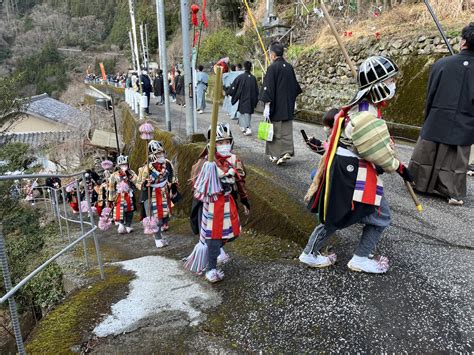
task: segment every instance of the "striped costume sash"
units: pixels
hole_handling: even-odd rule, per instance
[[[383,194],[383,183],[377,174],[375,168],[373,164],[362,159],[359,159],[359,166],[354,193],[353,196],[353,201],[371,205],[380,206],[381,201]]]
[[[118,221],[123,220],[125,212],[129,212],[133,211],[133,206],[129,193],[124,192],[119,194],[118,194],[115,206],[115,220]]]
[[[203,211],[201,225],[200,235],[202,239],[228,239],[237,238],[240,234],[240,230],[241,228],[237,208],[233,197],[229,194],[225,195],[221,194],[216,201],[203,204]]]
[[[151,202],[152,200],[151,209],[151,215],[161,220],[170,216],[172,212],[172,208],[170,198],[169,200],[169,195],[166,188],[161,188],[157,187],[152,189]]]

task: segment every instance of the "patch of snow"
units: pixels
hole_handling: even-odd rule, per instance
[[[136,278],[130,283],[130,291],[127,297],[111,306],[112,314],[108,315],[93,331],[98,337],[105,337],[111,335],[116,335],[126,332],[130,332],[140,327],[140,321],[156,315],[164,311],[179,311],[184,312],[188,315],[191,325],[197,324],[205,318],[200,310],[220,304],[220,296],[216,291],[202,286],[197,281],[192,279],[192,275],[187,272],[180,266],[180,262],[159,256],[147,256],[113,264],[122,266],[126,270],[136,272]]]

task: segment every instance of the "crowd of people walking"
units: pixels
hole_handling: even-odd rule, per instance
[[[310,267],[321,268],[333,265],[337,258],[334,252],[323,252],[326,242],[335,232],[357,223],[364,225],[358,246],[348,264],[349,270],[373,273],[386,273],[390,267],[388,257],[376,255],[376,245],[391,221],[391,211],[384,190],[382,175],[386,173],[396,173],[420,192],[440,194],[452,205],[462,205],[465,194],[470,151],[474,141],[474,22],[462,29],[461,53],[441,59],[433,65],[429,78],[425,122],[409,165],[405,165],[396,155],[395,146],[383,115],[383,108],[396,94],[396,83],[400,70],[392,59],[382,56],[372,56],[363,61],[358,70],[358,88],[352,100],[340,107],[330,109],[324,116],[324,126],[327,136],[320,140],[314,137],[306,138],[308,146],[322,156],[319,165],[312,170],[312,181],[305,198],[309,209],[318,216],[319,223],[311,234],[299,260]],[[217,61],[215,65],[221,67],[224,98],[222,109],[231,120],[237,120],[242,134],[252,135],[251,120],[258,103],[262,101],[263,117],[273,127],[273,138],[266,141],[265,155],[276,165],[284,165],[294,156],[293,127],[296,99],[302,91],[293,67],[284,58],[284,46],[276,41],[269,48],[272,63],[265,74],[260,89],[250,61],[233,65],[227,57]],[[245,214],[250,213],[250,203],[245,184],[246,170],[241,160],[233,151],[235,142],[229,123],[221,122],[217,124],[215,159],[222,193],[212,201],[202,200],[195,194],[191,211],[192,230],[199,236],[199,241],[185,264],[189,270],[205,274],[206,279],[211,282],[222,281],[224,274],[217,265],[230,259],[224,250],[225,243],[236,239],[241,233],[237,200]],[[179,201],[178,185],[172,164],[167,158],[163,145],[155,140],[148,144],[148,160],[139,170],[138,174],[130,170],[127,156],[118,156],[116,170],[105,177],[109,210],[102,209],[102,215],[113,208],[119,233],[130,233],[132,216],[136,209],[133,196],[137,195],[145,228],[151,230],[158,248],[167,246],[161,231],[167,230],[174,203]],[[140,85],[149,101],[151,91],[157,99],[156,104],[162,106],[164,93],[163,86],[167,84],[178,105],[184,105],[184,79],[179,70],[167,76],[159,69],[152,81],[145,70],[140,79],[132,73],[126,85]],[[198,65],[194,86],[198,112],[203,113],[205,109],[209,78],[202,65]],[[194,186],[206,164],[210,148],[208,144],[192,169],[191,180]],[[152,228],[150,218],[156,219]]]

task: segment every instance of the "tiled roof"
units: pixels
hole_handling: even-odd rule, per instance
[[[71,106],[50,97],[46,94],[32,96],[26,109],[25,113],[59,123],[72,127],[82,127],[86,128],[90,127],[90,120],[87,114]]]
[[[37,147],[44,146],[50,144],[60,144],[72,139],[79,138],[81,137],[77,132],[69,131],[58,131],[54,132],[39,132],[17,133],[6,133],[0,134],[0,146],[4,144],[9,143],[16,142],[25,143],[33,147]]]

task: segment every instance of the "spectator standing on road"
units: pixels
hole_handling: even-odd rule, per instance
[[[184,76],[182,76],[180,71],[178,70],[177,69],[177,74],[175,78],[176,98],[176,103],[184,107],[185,105],[185,97]]]
[[[204,68],[201,64],[200,66],[199,64],[198,69],[196,76],[196,80],[197,110],[201,115],[203,113],[206,107],[205,95],[207,90],[209,77],[207,73],[204,72]]]
[[[293,130],[293,122],[296,98],[302,91],[295,74],[293,67],[283,58],[284,48],[282,44],[278,42],[273,42],[270,47],[270,54],[273,63],[269,66],[266,74],[264,78],[263,86],[261,91],[260,100],[265,104],[264,117],[270,120],[273,125],[274,132],[273,141],[266,143],[266,154],[269,155],[271,161],[279,165],[283,164],[294,155]]]
[[[247,61],[244,64],[245,72],[237,77],[232,84],[231,95],[232,99],[231,101],[232,105],[238,104],[239,120],[239,125],[241,130],[244,135],[251,135],[251,116],[254,112],[255,107],[257,106],[259,93],[257,81],[255,77],[251,73],[252,66],[251,62]]]
[[[147,97],[147,108],[146,106],[145,111],[148,115],[149,114],[150,100],[151,93],[153,88],[152,87],[151,80],[146,70],[144,70],[141,74],[140,79],[142,87],[143,94]]]
[[[154,94],[157,99],[156,105],[163,105],[164,103],[164,84],[163,71],[159,68],[157,75],[154,80],[153,85]]]
[[[243,73],[240,63],[236,65],[231,65],[231,71],[224,74],[222,78],[224,91],[225,91],[225,96],[223,108],[223,111],[227,112],[228,116],[233,120],[238,120],[238,103],[232,104],[231,90],[233,82],[237,77]]]
[[[474,22],[472,22],[462,30],[461,52],[456,55],[440,59],[432,67],[428,84],[428,91],[425,115],[425,120],[421,133],[410,162],[410,168],[413,172],[416,190],[428,193],[436,193],[446,197],[450,205],[463,205],[462,199],[466,194],[466,174],[468,169],[470,150],[471,145],[474,144]]]

